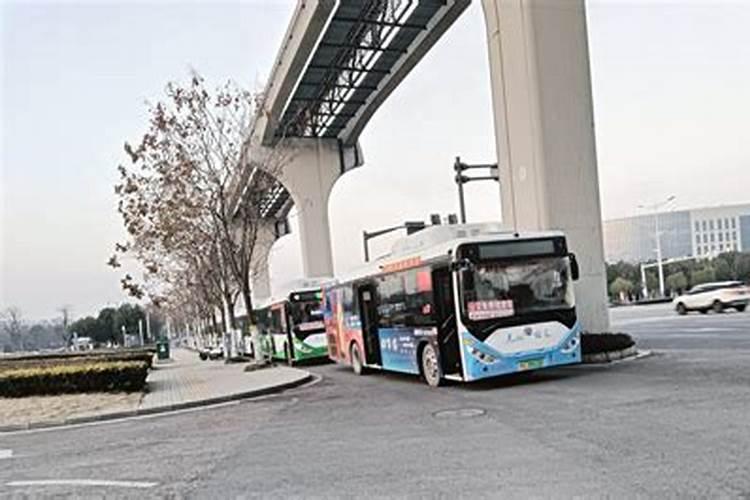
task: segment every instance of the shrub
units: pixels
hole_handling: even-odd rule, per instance
[[[123,391],[130,392],[143,390],[148,372],[148,364],[142,361],[91,361],[86,363],[72,363],[13,368],[0,373],[0,396],[9,397],[20,397],[32,395],[91,392],[116,392]]]
[[[154,354],[150,349],[128,349],[126,350],[100,350],[80,352],[24,355],[4,358],[0,361],[0,373],[9,369],[22,368],[27,368],[65,364],[68,365],[86,363],[90,363],[94,361],[139,361],[147,363],[149,369],[151,368]]]

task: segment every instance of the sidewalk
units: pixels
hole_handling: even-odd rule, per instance
[[[172,353],[172,359],[167,361],[155,361],[147,380],[148,384],[147,392],[141,397],[141,393],[98,393],[20,398],[0,398],[0,432],[74,424],[165,412],[269,394],[304,384],[312,379],[310,373],[303,370],[282,366],[245,372],[246,363],[227,364],[222,361],[201,361],[196,352],[176,348]]]
[[[245,363],[227,364],[220,360],[214,361],[201,361],[196,352],[176,348],[172,353],[172,361],[154,361],[153,369],[147,380],[149,388],[142,401],[139,408],[147,411],[156,408],[179,406],[184,407],[195,406],[195,402],[218,401],[235,399],[244,395],[249,396],[266,393],[275,389],[298,385],[310,379],[309,373],[303,370],[282,366],[249,372],[244,371]]]

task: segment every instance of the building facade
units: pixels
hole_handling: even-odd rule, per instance
[[[603,227],[606,262],[624,261],[636,263],[656,260],[656,228],[657,216],[660,230],[662,254],[663,259],[686,257],[702,257],[709,258],[726,251],[750,251],[750,204],[710,207],[687,210],[670,211],[605,221]]]

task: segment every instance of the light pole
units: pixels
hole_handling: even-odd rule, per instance
[[[659,209],[671,202],[677,197],[671,194],[667,199],[653,204],[645,205],[640,205],[637,207],[641,209],[654,210],[654,215],[655,231],[656,249],[660,296],[664,297],[665,293],[665,289],[661,243],[659,219]]]
[[[456,172],[455,179],[458,189],[460,216],[461,224],[466,224],[466,214],[464,192],[463,185],[471,181],[488,180],[492,180],[499,181],[499,172],[497,164],[477,164],[471,165],[463,163],[460,159],[460,157],[456,157],[454,164],[454,171]],[[472,177],[464,175],[464,171],[470,169],[489,169],[489,175]]]

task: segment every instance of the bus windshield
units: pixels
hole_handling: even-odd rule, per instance
[[[522,261],[498,262],[480,262],[462,273],[461,285],[464,314],[470,321],[488,320],[554,310],[574,308],[574,296],[568,257],[542,257]]]
[[[292,323],[293,331],[298,334],[303,336],[312,333],[319,332],[325,328],[323,321],[323,312],[319,301],[315,300],[309,301],[292,302],[290,305],[290,312]]]

